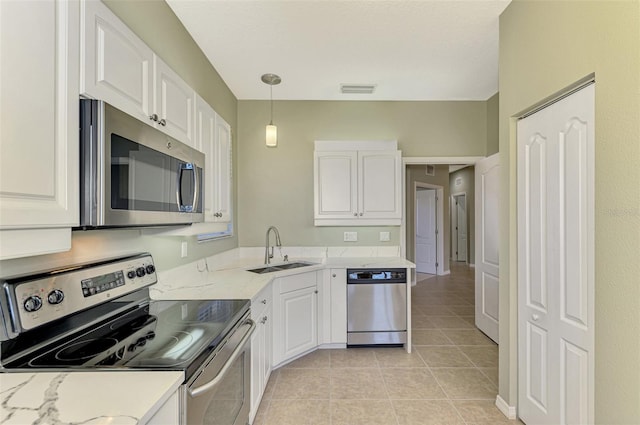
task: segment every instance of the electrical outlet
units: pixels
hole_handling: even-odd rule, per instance
[[[383,242],[390,241],[390,232],[380,232],[379,235],[379,240]]]
[[[188,256],[188,243],[184,241],[181,244],[181,258],[184,258]]]
[[[357,232],[344,232],[344,241],[347,242],[355,242],[358,240],[358,236]]]

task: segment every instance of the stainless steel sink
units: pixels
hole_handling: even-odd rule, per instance
[[[291,263],[285,263],[277,265],[260,267],[261,268],[249,269],[248,271],[259,274],[269,273],[297,268],[315,265],[315,263],[299,262],[293,262]]]

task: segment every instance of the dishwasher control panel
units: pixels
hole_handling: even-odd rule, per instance
[[[392,268],[386,269],[369,268],[365,269],[347,269],[347,284],[370,283],[407,283],[407,270],[404,268]]]

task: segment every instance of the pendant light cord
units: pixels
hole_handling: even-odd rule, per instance
[[[272,94],[273,86],[274,85],[270,84],[270,106],[271,114],[270,125],[273,125],[273,98]]]

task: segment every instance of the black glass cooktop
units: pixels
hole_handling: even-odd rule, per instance
[[[136,307],[79,335],[72,336],[12,362],[5,368],[62,368],[83,369],[106,368],[141,368],[183,370],[190,376],[209,355],[250,308],[250,300],[208,300],[192,301],[152,301],[147,305]]]

